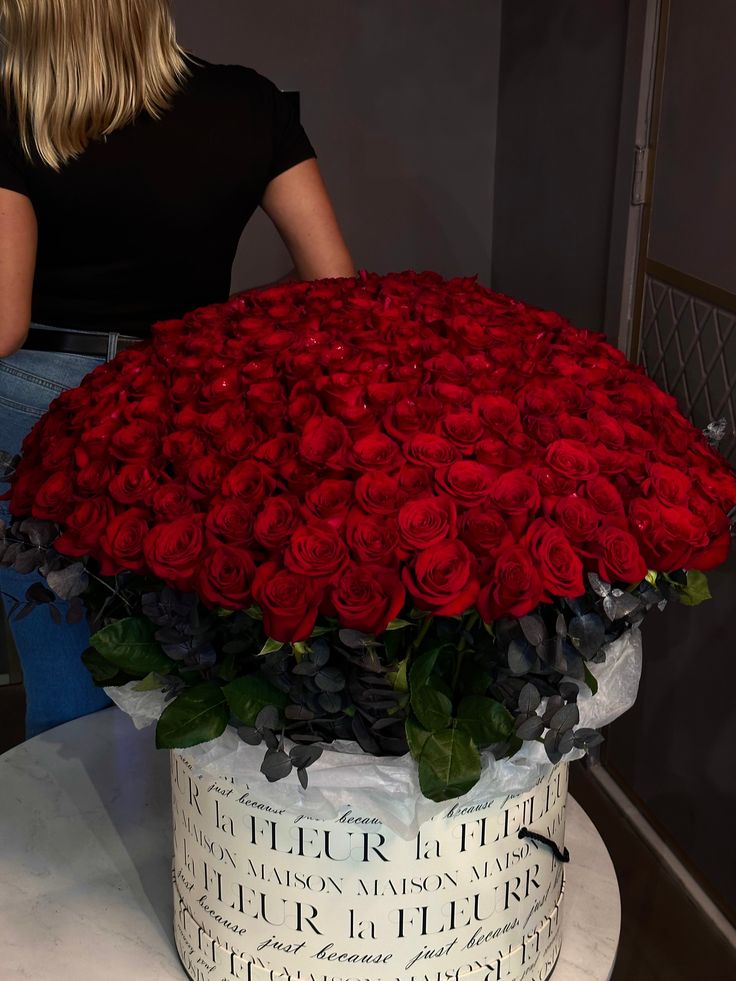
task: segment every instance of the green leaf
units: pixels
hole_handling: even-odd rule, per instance
[[[214,682],[206,682],[185,690],[167,706],[159,719],[156,729],[156,747],[161,748],[187,748],[215,738],[223,733],[228,723],[229,711],[223,690]]]
[[[584,667],[585,675],[584,679],[591,691],[592,695],[596,694],[598,690],[598,682],[596,678],[590,670],[586,664]]]
[[[407,674],[408,658],[405,658],[393,666],[394,670],[387,672],[387,678],[393,687],[395,691],[408,692],[408,678]]]
[[[422,726],[431,731],[447,728],[452,720],[452,703],[449,697],[443,692],[425,686],[412,691],[411,696],[411,708]]]
[[[683,604],[689,606],[696,606],[707,600],[712,598],[707,578],[704,573],[697,570],[687,570],[687,584],[679,590],[678,595],[679,601]]]
[[[134,686],[133,690],[141,692],[157,690],[161,690],[164,686],[158,678],[157,678],[155,673],[151,672]]]
[[[653,586],[656,586],[658,573],[653,570],[648,570],[647,574],[644,579]]]
[[[245,611],[248,616],[254,619],[258,620],[262,620],[263,616],[262,612],[258,606],[254,605]]]
[[[334,626],[316,626],[310,635],[310,639],[315,639],[333,632],[337,628]]]
[[[430,799],[438,802],[457,797],[469,791],[479,779],[481,768],[480,754],[471,737],[465,732],[456,728],[452,728],[430,734],[425,742],[420,756],[418,768],[420,786],[424,795]]]
[[[399,630],[409,626],[414,626],[408,621],[400,619],[397,619],[392,621],[387,625],[386,630],[389,631]]]
[[[217,669],[217,673],[220,679],[226,682],[233,681],[237,676],[238,667],[236,654],[231,653],[226,655]]]
[[[83,663],[90,673],[93,681],[98,687],[110,684],[116,677],[119,673],[118,667],[109,662],[93,647],[89,647],[83,653],[81,657]]]
[[[101,629],[90,638],[90,643],[107,661],[130,674],[142,677],[152,672],[166,673],[171,670],[173,662],[164,654],[154,636],[154,627],[147,619],[133,617],[117,621]]]
[[[263,678],[257,675],[241,676],[224,687],[222,691],[232,712],[244,725],[253,726],[258,715],[264,707],[271,705],[281,708],[288,703],[288,696],[276,688]]]
[[[283,642],[268,638],[259,652],[259,656],[264,656],[268,654],[273,653],[282,649],[284,645]]]
[[[414,716],[408,715],[405,721],[405,730],[408,746],[413,758],[418,761],[424,746],[431,733],[420,725]]]
[[[468,733],[474,741],[479,746],[502,742],[508,738],[513,730],[513,718],[509,711],[500,703],[493,699],[476,695],[469,695],[461,701],[457,713],[457,727]]]
[[[415,660],[409,672],[409,680],[410,690],[414,691],[419,689],[425,685],[435,667],[438,657],[442,649],[441,646],[430,650],[424,653]]]

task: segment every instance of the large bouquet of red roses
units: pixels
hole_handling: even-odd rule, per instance
[[[3,560],[26,570],[40,565],[51,587],[68,599],[83,595],[97,631],[85,658],[99,683],[167,684],[174,698],[159,722],[160,745],[188,745],[217,735],[234,715],[249,740],[270,745],[264,772],[272,778],[315,757],[308,744],[347,735],[372,752],[415,752],[425,792],[434,797],[463,792],[477,777],[480,747],[508,755],[526,738],[544,739],[551,759],[593,737],[575,732],[575,700],[581,684],[595,685],[586,662],[602,657],[608,643],[669,596],[695,602],[705,589],[701,572],[725,561],[730,543],[728,511],[736,502],[736,478],[724,460],[677,410],[676,403],[598,334],[576,329],[560,317],[487,290],[472,279],[408,273],[299,283],[245,294],[154,327],[153,337],[94,371],[79,388],[62,394],[27,438],[12,486],[11,509],[17,520],[6,536]],[[305,744],[290,758],[276,734]]]

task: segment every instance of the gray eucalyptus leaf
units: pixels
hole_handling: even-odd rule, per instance
[[[572,729],[569,729],[562,733],[561,733],[557,748],[560,753],[564,755],[570,752],[574,747],[575,741],[574,734]]]
[[[602,578],[595,573],[591,572],[587,572],[587,577],[591,587],[596,594],[600,597],[605,597],[610,593],[612,588],[610,583],[605,582]]]
[[[545,724],[541,717],[534,714],[526,718],[520,717],[524,720],[515,729],[515,733],[520,739],[527,740],[534,740],[539,738],[545,729]]]
[[[526,683],[519,694],[518,705],[521,712],[526,713],[532,713],[536,711],[541,701],[541,697],[538,690],[535,685],[531,683]]]
[[[519,623],[525,638],[532,647],[536,647],[542,643],[547,637],[547,631],[543,619],[538,615],[528,615],[520,618]]]
[[[249,745],[253,746],[257,746],[261,744],[263,740],[262,734],[255,728],[250,726],[240,726],[237,731],[239,738]]]
[[[552,717],[549,724],[551,729],[556,730],[562,733],[570,729],[579,722],[579,709],[576,703],[568,703],[558,710]]]
[[[289,775],[293,765],[291,760],[287,754],[281,749],[269,749],[266,753],[260,768],[261,773],[265,776],[269,782],[275,782]]]

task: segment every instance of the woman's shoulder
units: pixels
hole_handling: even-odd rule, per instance
[[[231,92],[255,93],[276,88],[275,84],[272,80],[251,67],[240,64],[222,64],[209,62],[199,57],[190,56],[189,60],[192,71],[193,80],[203,86]]]

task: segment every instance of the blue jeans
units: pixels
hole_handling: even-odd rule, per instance
[[[21,621],[10,620],[11,630],[21,664],[26,695],[26,736],[30,737],[69,720],[91,713],[111,703],[103,690],[95,687],[79,657],[90,641],[86,621],[71,626],[65,623],[66,605],[59,603],[62,614],[62,625],[53,623],[48,607],[40,606]],[[0,450],[6,450],[12,455],[20,450],[22,439],[46,410],[50,402],[63,390],[77,386],[85,375],[105,359],[62,353],[41,352],[21,350],[7,359],[0,359]],[[27,588],[41,577],[37,573],[25,575],[0,567],[0,592],[5,594],[4,603],[7,611],[11,605],[8,595],[22,602]],[[8,502],[0,500],[0,517],[8,521]]]

